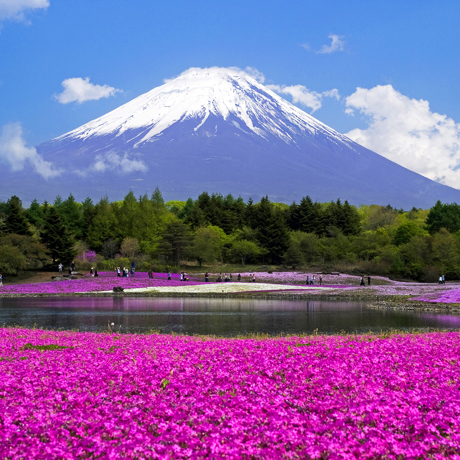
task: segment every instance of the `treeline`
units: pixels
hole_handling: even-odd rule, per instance
[[[95,264],[100,269],[107,269],[135,262],[138,270],[149,270],[153,265],[177,267],[184,262],[197,262],[199,266],[219,263],[276,265],[291,269],[337,270],[396,276],[434,282],[441,273],[451,279],[460,277],[460,209],[459,205],[438,203],[429,210],[413,209],[407,212],[387,206],[362,206],[358,208],[340,200],[328,203],[314,202],[307,196],[289,205],[271,202],[267,196],[259,202],[204,192],[195,200],[165,202],[157,188],[153,194],[136,197],[131,190],[122,201],[110,202],[106,197],[94,204],[90,198],[79,204],[71,194],[65,201],[59,195],[53,203],[33,201],[26,210],[15,195],[6,202],[0,202],[0,273],[16,273],[20,270],[55,266],[59,263],[69,264],[74,258],[83,269]]]

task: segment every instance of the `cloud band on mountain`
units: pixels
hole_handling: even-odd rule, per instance
[[[311,91],[303,85],[282,86],[278,85],[266,85],[267,88],[280,94],[286,94],[291,96],[293,104],[299,104],[312,109],[312,113],[322,107],[322,97],[332,97],[339,100],[340,96],[338,90],[334,89],[320,93],[313,91]]]
[[[356,110],[368,117],[368,127],[364,129],[354,129],[345,134],[356,142],[403,166],[424,176],[455,188],[459,188],[460,146],[460,124],[444,115],[430,111],[429,102],[424,100],[411,99],[395,90],[390,84],[369,89],[359,88],[351,95],[346,98],[347,114],[353,114]]]
[[[52,163],[44,160],[38,153],[34,147],[27,147],[23,138],[22,128],[20,123],[11,123],[4,126],[0,138],[0,160],[6,163],[9,163],[13,171],[22,171],[28,163],[34,168],[35,172],[42,176],[46,180],[58,176],[62,171],[54,167]]]

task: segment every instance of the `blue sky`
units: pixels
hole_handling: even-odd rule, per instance
[[[428,177],[458,188],[460,183],[457,167],[460,163],[459,39],[460,5],[459,1],[392,1],[311,1],[267,0],[263,1],[171,0],[164,2],[140,0],[0,0],[0,131],[0,158],[4,160],[11,154],[1,144],[5,137],[5,127],[20,127],[21,145],[28,149],[73,129],[117,107],[191,67],[232,66],[256,69],[264,75],[266,84],[277,86],[281,95],[331,127],[385,156]],[[83,86],[81,99],[74,101],[63,94],[65,81],[71,86],[78,83]]]

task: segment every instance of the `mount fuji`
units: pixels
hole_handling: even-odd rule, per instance
[[[130,188],[137,194],[150,193],[157,185],[166,199],[185,199],[196,196],[204,191],[238,195],[257,200],[266,195],[272,200],[288,203],[307,195],[318,201],[328,201],[340,198],[354,204],[388,204],[406,209],[415,207],[429,208],[439,199],[444,202],[460,202],[460,191],[433,181],[400,166],[352,141],[291,104],[241,70],[224,68],[194,68],[97,119],[37,147],[37,151],[43,159],[61,170],[61,174],[47,181],[28,171],[7,175],[0,188],[16,191],[20,197],[52,199],[59,193],[65,197],[71,191],[77,199],[98,198],[107,194],[110,199],[121,199]]]

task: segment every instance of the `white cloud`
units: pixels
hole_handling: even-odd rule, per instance
[[[314,91],[311,91],[303,85],[282,86],[278,85],[267,85],[267,88],[280,94],[287,94],[291,96],[294,104],[298,103],[312,109],[312,113],[320,108],[322,104],[322,97],[333,97],[337,99],[341,99],[337,89],[333,89],[322,93],[318,93]]]
[[[96,155],[94,164],[89,168],[89,172],[102,173],[106,171],[114,171],[125,174],[137,171],[145,172],[149,169],[142,160],[130,159],[128,153],[121,155],[114,152],[108,152],[108,153]]]
[[[329,54],[338,51],[343,51],[345,43],[342,39],[345,37],[334,34],[329,34],[329,36],[328,36],[332,41],[330,45],[323,45],[318,52],[318,53],[323,54]]]
[[[44,178],[48,179],[58,175],[63,171],[57,169],[49,162],[44,160],[37,152],[35,148],[31,147],[27,147],[23,138],[22,128],[20,123],[11,123],[4,126],[0,138],[0,160],[9,163],[13,171],[22,171],[28,162],[35,170],[39,174]]]
[[[325,91],[321,93],[323,97],[329,97],[337,99],[335,100],[340,100],[340,96],[338,90],[334,88],[334,89],[326,91]]]
[[[428,101],[412,99],[398,92],[390,85],[378,86],[371,89],[357,88],[356,92],[346,98],[347,113],[351,114],[355,109],[369,118],[367,129],[355,129],[346,134],[350,138],[356,142],[407,168],[434,180],[460,189],[460,125],[445,115],[431,112]]]
[[[49,0],[0,0],[0,20],[5,19],[10,19],[20,21],[24,21],[25,19],[24,12],[28,10],[39,9],[45,9],[49,7]]]
[[[313,112],[317,110],[321,107],[321,101],[322,95],[314,91],[311,91],[302,85],[285,86],[275,85],[267,85],[267,89],[268,88],[280,94],[287,94],[291,96],[294,104],[298,103],[307,107],[311,108]]]
[[[107,98],[123,91],[106,85],[96,85],[89,82],[89,77],[86,78],[70,78],[63,81],[62,85],[64,89],[63,93],[53,95],[54,98],[63,104],[74,102],[78,102],[80,104],[86,101],[93,100],[98,100],[102,98]]]
[[[250,67],[249,66],[243,71],[253,78],[258,82],[262,84],[264,83],[265,79],[265,77],[263,73],[259,71],[256,68]],[[237,68],[236,68],[234,69],[241,70]]]

